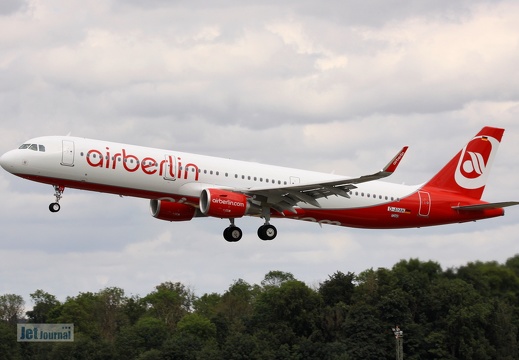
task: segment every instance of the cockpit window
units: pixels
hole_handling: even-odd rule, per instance
[[[18,148],[21,149],[27,149],[35,151],[45,152],[45,147],[44,145],[34,144],[23,144]]]

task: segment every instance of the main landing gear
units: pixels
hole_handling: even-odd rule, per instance
[[[239,241],[242,237],[243,233],[241,229],[234,224],[234,219],[230,219],[231,225],[224,230],[223,235],[225,240],[229,242],[235,242]],[[272,240],[277,236],[277,229],[267,221],[265,224],[259,227],[257,232],[258,236],[261,240],[267,241]]]
[[[272,240],[277,236],[277,229],[272,225],[268,223],[265,223],[265,224],[259,227],[257,232],[258,236],[261,240],[267,241]]]
[[[49,206],[49,210],[54,213],[54,212],[58,212],[60,210],[60,206],[59,202],[63,195],[62,195],[64,191],[65,188],[62,186],[55,185],[53,186],[55,191],[54,195],[56,200],[55,202],[50,204]]]

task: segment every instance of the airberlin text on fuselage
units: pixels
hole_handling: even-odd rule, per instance
[[[175,175],[175,161],[172,155],[165,156],[159,163],[155,158],[149,157],[145,157],[141,159],[133,154],[128,154],[124,148],[119,152],[114,154],[110,154],[110,148],[106,147],[105,153],[95,149],[89,150],[86,155],[86,162],[92,167],[100,167],[115,170],[118,166],[131,173],[140,171],[147,175],[152,175],[156,174],[160,176],[173,178],[182,178],[187,179],[189,171],[190,170],[194,173],[195,181],[198,181],[199,173],[199,167],[195,164],[189,163],[182,167],[181,158],[177,158],[177,172]]]

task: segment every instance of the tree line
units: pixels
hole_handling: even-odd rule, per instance
[[[471,262],[464,266],[445,270],[436,262],[416,259],[402,260],[390,268],[369,269],[357,274],[338,271],[312,288],[286,271],[270,271],[259,284],[251,284],[242,279],[235,280],[224,293],[208,293],[198,296],[188,287],[178,282],[163,282],[145,296],[127,296],[122,288],[108,287],[96,293],[84,292],[60,302],[55,296],[40,289],[30,295],[34,308],[24,314],[24,300],[20,295],[6,294],[0,296],[0,359],[58,359],[220,360],[249,359],[274,360],[317,359],[321,360],[386,359],[395,357],[395,337],[391,329],[399,325],[404,337],[404,358],[409,359],[519,359],[518,340],[519,314],[519,254],[501,264],[494,262]],[[75,341],[71,343],[21,343],[16,341],[16,324],[21,321],[32,323],[75,323]]]

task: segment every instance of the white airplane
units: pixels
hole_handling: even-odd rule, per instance
[[[382,170],[373,174],[353,178],[316,172],[131,145],[69,136],[51,136],[35,138],[27,141],[17,149],[9,151],[0,157],[0,165],[10,173],[26,179],[52,185],[55,191],[55,201],[49,205],[50,212],[60,211],[60,203],[65,187],[150,199],[151,214],[156,218],[169,221],[188,221],[195,217],[208,216],[229,219],[230,225],[223,232],[224,238],[229,242],[240,241],[243,232],[235,224],[235,219],[248,215],[261,217],[265,220],[256,233],[263,240],[273,240],[277,234],[276,228],[270,224],[271,218],[282,217],[341,226],[381,229],[419,227],[472,221],[504,215],[504,207],[519,204],[514,201],[488,203],[480,200],[504,130],[486,126],[442,169],[429,181],[424,184],[411,186],[382,182],[378,180],[393,174],[408,148],[403,148]]]

